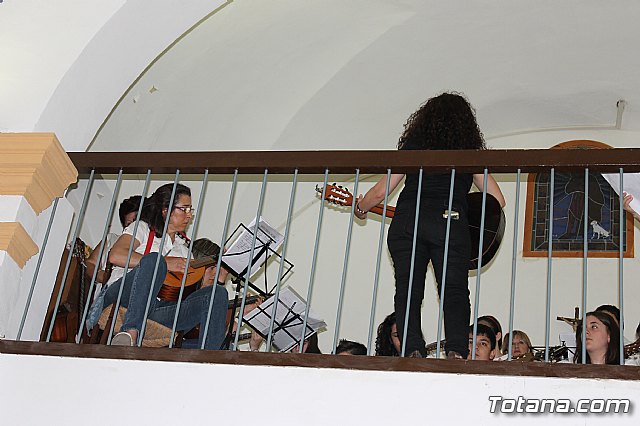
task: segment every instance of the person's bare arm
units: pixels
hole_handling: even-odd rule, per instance
[[[122,234],[117,240],[109,254],[109,260],[114,266],[125,267],[129,249],[133,236],[129,234]],[[129,269],[137,266],[141,259],[142,255],[134,251],[140,246],[140,242],[136,239],[134,239],[133,250],[129,264]]]
[[[624,198],[624,209],[633,215],[636,220],[640,220],[640,215],[634,210],[630,207],[630,203],[634,200],[633,196],[625,192],[624,194],[623,192]]]
[[[125,267],[132,236],[128,234],[123,234],[118,239],[111,250],[109,256],[109,260],[114,266]],[[186,265],[186,259],[181,257],[169,256],[165,256],[165,260],[167,264],[167,269],[172,272],[184,272]],[[134,241],[133,250],[129,264],[129,268],[132,268],[138,265],[143,255],[134,251],[140,246],[140,242],[136,239]]]
[[[499,186],[493,177],[489,174],[487,178],[487,193],[491,195],[496,198],[502,208],[505,208],[506,203],[505,199],[501,191]],[[476,186],[480,191],[484,191],[484,174],[473,174],[473,181]]]
[[[98,257],[100,250],[102,246],[102,241],[94,248],[89,257],[85,260],[86,266],[86,275],[91,278],[92,278],[96,268],[99,263],[100,263]],[[105,275],[105,270],[100,269],[97,275],[96,282],[104,283]],[[103,253],[103,256],[108,256],[108,253]]]
[[[355,215],[361,219],[365,219],[367,212],[384,200],[386,189],[387,176],[383,176],[364,196],[359,195],[356,201]],[[389,193],[392,193],[405,176],[404,174],[393,174],[390,176],[389,189]]]

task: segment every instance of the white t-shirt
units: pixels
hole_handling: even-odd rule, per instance
[[[103,255],[101,260],[100,263],[100,269],[104,271],[107,265],[108,255],[111,249],[119,237],[121,235],[113,233],[109,233],[106,238],[106,244],[103,251]]]
[[[167,235],[162,253],[163,257],[169,255],[172,256],[186,258],[188,255],[188,247],[184,239],[176,235],[174,243]],[[150,226],[145,222],[140,220],[135,238],[140,244],[135,250],[135,253],[144,254],[147,244],[150,232]],[[118,280],[124,275],[124,267],[114,266],[112,272],[111,276],[108,282],[109,285]],[[159,252],[162,237],[154,237],[151,247],[150,252]],[[124,229],[123,234],[132,235],[135,226],[135,222]]]

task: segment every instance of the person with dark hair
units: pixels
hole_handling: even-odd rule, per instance
[[[586,347],[586,364],[607,364],[616,365],[620,363],[619,332],[619,327],[617,322],[611,314],[600,311],[594,311],[586,314],[586,338],[584,344]],[[582,334],[582,325],[580,322],[576,331],[576,351],[574,357],[574,363],[582,363],[582,347],[583,343]]]
[[[496,343],[497,353],[501,353],[502,349],[502,341],[503,337],[501,323],[493,316],[489,315],[485,315],[478,318],[478,324],[482,324],[486,325],[491,328],[494,333],[496,337]]]
[[[96,267],[99,263],[100,267],[96,276],[96,282],[95,295],[99,294],[102,284],[109,279],[106,271],[108,262],[107,260],[109,252],[119,237],[121,233],[109,233],[105,239],[106,244],[102,254],[102,258],[99,262],[98,256],[102,245],[102,241],[94,248],[88,257],[85,262],[86,266],[85,273],[91,280],[95,271]],[[135,221],[141,200],[141,196],[137,195],[128,198],[122,201],[119,207],[119,218],[123,229]]]
[[[220,246],[214,242],[207,238],[199,238],[192,242],[192,256],[196,259],[200,259],[208,257],[213,258],[217,263],[220,253]],[[198,287],[212,285],[215,278],[216,268],[217,265],[207,269]],[[258,333],[252,330],[249,345],[249,351],[258,351],[262,343],[263,339]],[[263,302],[260,298],[257,302],[249,303],[245,304],[245,315]],[[219,281],[224,281],[228,275],[228,271],[222,265]],[[233,332],[237,332],[237,318],[233,326]],[[186,346],[184,342],[182,347],[188,347],[193,342],[186,342]]]
[[[304,340],[303,345],[302,353],[307,353],[320,354],[322,353],[319,348],[317,331],[312,334]],[[298,343],[291,348],[290,353],[300,353],[299,348],[299,339]]]
[[[467,215],[466,195],[474,183],[482,191],[485,183],[483,174],[455,173],[452,212],[448,211],[451,174],[427,174],[420,183],[418,172],[406,175],[405,185],[400,195],[389,230],[387,243],[393,261],[396,283],[396,289],[394,301],[399,335],[403,335],[404,321],[408,298],[410,307],[407,331],[406,354],[413,357],[425,357],[425,344],[421,331],[421,307],[424,294],[426,273],[429,262],[433,265],[440,295],[442,287],[445,235],[447,228],[447,217],[451,214],[446,289],[444,301],[445,348],[448,358],[465,359],[468,351],[467,332],[470,315],[468,276],[471,246]],[[485,150],[483,136],[477,124],[473,108],[463,96],[457,93],[444,93],[429,100],[410,116],[398,144],[398,150]],[[385,175],[363,196],[358,196],[354,212],[358,218],[365,219],[368,211],[384,199],[387,179]],[[420,199],[420,210],[415,251],[415,266],[413,272],[412,294],[408,294],[411,269],[416,203],[418,194]],[[506,204],[497,182],[489,174],[486,184],[487,192],[496,198],[502,207]],[[404,174],[391,174],[389,192],[395,190],[405,176]]]
[[[207,238],[200,238],[192,241],[192,257],[195,259],[201,259],[207,257],[213,258],[216,263],[220,253],[220,249],[219,245]],[[215,278],[217,264],[206,269],[202,279],[198,286],[199,289],[204,286],[212,285]],[[228,271],[222,266],[218,279],[220,285],[224,283],[228,275]]]
[[[603,312],[608,314],[612,316],[615,320],[620,329],[621,320],[620,309],[614,305],[608,304],[603,304],[594,310],[596,311]],[[628,344],[633,342],[628,341],[628,339],[624,338],[624,344]]]
[[[477,327],[476,344],[476,360],[490,361],[494,359],[497,351],[495,334],[489,326],[478,323]],[[473,346],[473,325],[470,325],[468,333],[468,352],[467,359],[471,361],[473,352],[472,350]]]
[[[375,343],[375,356],[399,356],[401,351],[401,344],[397,328],[395,311],[394,313],[389,314],[377,328],[377,335]]]
[[[335,355],[367,355],[367,350],[366,346],[360,343],[344,339],[341,339],[336,349]]]
[[[192,246],[192,256],[196,259],[201,259],[207,257],[211,257],[217,261],[219,257],[220,249],[219,245],[207,238],[200,238],[193,241]]]
[[[123,229],[135,221],[138,212],[142,197],[140,195],[136,195],[128,198],[122,201],[119,207],[119,218]]]
[[[619,325],[620,323],[620,312],[619,308],[613,305],[608,304],[604,304],[597,307],[595,311],[605,312],[610,314],[615,318]]]
[[[94,324],[104,307],[115,303],[122,286],[121,305],[127,309],[120,332],[112,339],[111,345],[134,346],[141,338],[140,333],[148,303],[148,319],[172,328],[177,308],[177,301],[160,300],[157,296],[168,272],[184,273],[188,251],[188,241],[184,233],[193,217],[190,189],[182,184],[176,184],[174,200],[171,204],[173,184],[166,184],[159,187],[144,203],[136,233],[132,235],[136,224],[130,224],[116,242],[108,257],[114,265],[108,288],[94,303],[89,327]],[[219,349],[224,338],[228,296],[224,286],[214,286],[212,282],[203,284],[202,288],[190,294],[181,303],[176,330],[187,331],[197,325],[206,323],[211,297],[215,294],[207,336],[200,332],[198,345],[206,338],[205,349]],[[129,264],[129,270],[125,271],[129,248],[133,239],[133,250]],[[163,247],[160,246],[164,234],[166,234]],[[168,224],[165,230],[165,220],[168,216]],[[225,279],[221,270],[220,277]]]

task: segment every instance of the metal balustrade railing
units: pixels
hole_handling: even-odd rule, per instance
[[[482,239],[485,215],[487,173],[515,173],[515,197],[506,201],[515,206],[512,221],[514,238],[512,242],[508,330],[511,337],[514,327],[514,306],[518,288],[517,272],[519,219],[521,214],[521,173],[549,172],[552,189],[556,172],[584,172],[584,217],[588,217],[589,172],[618,173],[620,188],[624,188],[624,173],[640,172],[640,149],[612,149],[608,150],[502,150],[472,151],[359,151],[275,152],[71,153],[70,157],[87,182],[81,205],[72,226],[71,252],[85,220],[85,213],[94,182],[99,175],[117,174],[106,220],[102,228],[102,242],[106,238],[118,200],[124,197],[119,192],[123,178],[135,179],[137,175],[146,175],[142,197],[148,196],[151,178],[173,174],[172,204],[180,177],[186,175],[201,175],[201,189],[190,237],[193,241],[197,236],[200,219],[206,214],[202,209],[210,176],[224,176],[231,185],[220,244],[223,248],[228,238],[238,181],[242,176],[262,174],[262,183],[256,206],[255,223],[261,218],[268,181],[275,175],[284,175],[291,184],[281,255],[285,259],[295,209],[296,189],[300,175],[319,174],[323,176],[323,200],[330,175],[348,174],[353,176],[354,194],[358,194],[361,174],[368,173],[386,175],[383,218],[389,201],[389,180],[392,173],[416,173],[421,187],[424,175],[435,173],[451,174],[448,211],[452,210],[453,189],[456,173],[484,174],[484,185],[480,235]],[[360,341],[366,341],[371,355],[382,258],[385,251],[383,243],[388,222],[382,219],[377,248],[366,254],[367,259],[376,259],[367,334]],[[313,295],[325,203],[318,200],[319,207],[310,270],[299,272],[308,277],[307,305],[302,321],[302,335],[295,337],[302,352]],[[340,335],[340,325],[343,315],[345,290],[348,285],[348,273],[355,204],[351,206],[346,238],[339,294],[335,302],[336,312],[331,350],[336,349]],[[548,244],[547,263],[544,361],[550,362],[550,337],[553,252],[553,244]],[[441,357],[442,323],[444,307],[451,215],[448,215],[444,251],[444,264],[438,316],[436,357]],[[480,243],[476,273],[472,323],[473,327],[472,358],[476,358],[476,344],[483,261]],[[586,332],[585,314],[587,310],[588,223],[584,219],[584,245],[582,291],[582,337]],[[624,320],[624,275],[624,244],[620,244],[618,284],[618,304]],[[172,348],[191,254],[191,246],[169,341]],[[232,348],[238,348],[248,291],[243,291],[238,318],[238,328]],[[70,255],[66,261],[59,291],[51,297],[55,300],[54,315],[59,307],[71,260]],[[411,269],[413,274],[421,193],[419,189],[416,205]],[[271,351],[273,346],[275,307],[274,303],[264,351]],[[80,343],[91,299],[87,299],[82,312],[76,343]],[[150,292],[146,302],[145,320],[137,342],[138,347],[142,344],[150,301],[156,296]],[[284,262],[280,262],[274,292],[276,299],[281,291]],[[404,321],[401,355],[405,355],[407,325],[409,316],[407,306],[407,315],[397,321]],[[624,364],[624,321],[620,321],[620,363]],[[623,199],[619,197],[620,227],[624,227]],[[95,269],[89,285],[89,294],[93,292],[99,267]],[[249,258],[253,260],[257,245],[254,232]],[[19,341],[29,305],[28,301],[17,336]],[[211,318],[216,286],[215,284],[207,315]],[[218,281],[222,259],[219,255],[214,283]],[[39,269],[37,267],[29,295],[31,299]],[[50,341],[54,323],[52,319],[45,340]],[[113,322],[107,332],[110,343],[115,330]],[[133,240],[126,257],[128,266],[133,252]],[[210,323],[201,324],[201,331],[206,337]],[[508,360],[512,358],[512,341],[508,342]],[[122,285],[114,309],[121,305]],[[550,217],[553,217],[553,191],[551,191]],[[586,360],[586,345],[582,345],[582,360]],[[549,239],[553,234],[553,220],[548,229]],[[103,243],[98,258],[106,256]],[[141,204],[134,227],[139,225]],[[507,244],[503,245],[502,255],[507,256]],[[249,276],[244,278],[244,288],[248,288]],[[46,248],[46,236],[40,257]],[[158,270],[158,261],[154,271],[154,280]],[[205,348],[205,337],[200,347]]]

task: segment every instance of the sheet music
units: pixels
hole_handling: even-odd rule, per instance
[[[302,329],[306,306],[305,300],[289,287],[280,290],[276,313],[274,326],[273,345],[281,352],[285,352],[298,345],[302,334]],[[275,296],[272,296],[245,316],[243,320],[263,336],[267,336],[269,329]],[[313,310],[309,310],[305,338],[318,331],[323,328],[326,328],[326,324]]]
[[[253,235],[255,228],[255,218],[249,225],[231,245],[223,255],[221,260],[237,275],[239,275],[248,268],[250,258]],[[250,276],[257,272],[270,255],[269,250],[278,251],[285,237],[272,227],[260,216],[254,251],[254,259],[261,250],[264,252],[252,264]],[[263,249],[268,245],[268,250]]]
[[[624,173],[623,183],[625,192],[633,196],[634,200],[630,203],[630,207],[636,212],[640,214],[640,173]],[[612,174],[601,174],[607,181],[618,195],[620,195],[620,176],[617,172]]]

